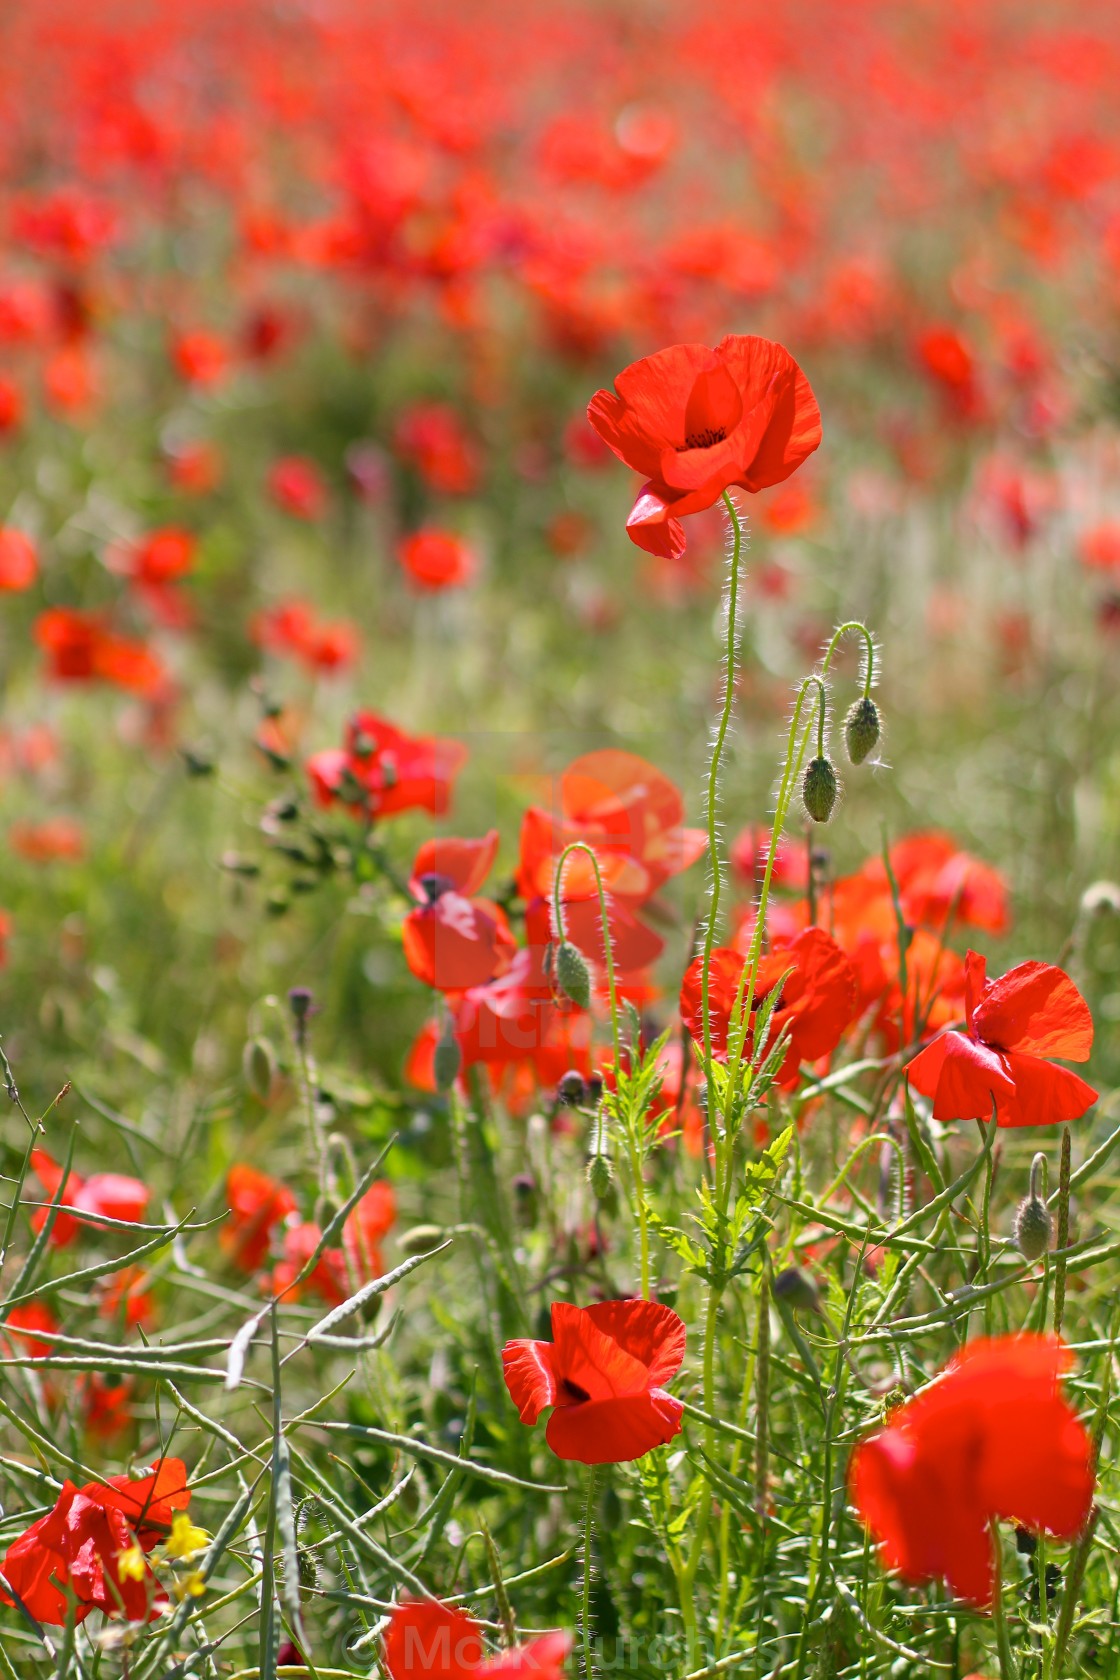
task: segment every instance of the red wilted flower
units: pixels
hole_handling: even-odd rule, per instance
[[[291,455],[279,458],[271,468],[268,475],[268,490],[274,502],[284,511],[296,518],[306,521],[314,521],[322,516],[326,505],[327,489],[320,470],[312,460],[303,456]]]
[[[0,592],[18,592],[28,589],[35,581],[38,571],[38,558],[35,544],[25,532],[13,526],[0,526]]]
[[[1097,1092],[1076,1075],[1046,1059],[1052,1055],[1079,1062],[1089,1059],[1093,1040],[1093,1023],[1089,1008],[1073,981],[1058,967],[1038,962],[1023,962],[995,981],[986,979],[986,958],[970,950],[965,957],[965,1011],[967,1031],[945,1032],[905,1066],[910,1085],[933,1101],[934,1119],[990,1119],[994,1104],[998,1126],[1015,1127],[1065,1123],[1081,1117],[1097,1098]]]
[[[416,854],[409,886],[419,905],[405,919],[402,930],[404,954],[412,972],[426,984],[439,990],[455,992],[486,984],[507,969],[517,948],[503,911],[494,903],[474,896],[493,864],[499,841],[498,830],[492,830],[480,840],[445,838],[427,841]]]
[[[590,401],[587,417],[615,454],[647,479],[626,523],[629,536],[641,548],[666,559],[684,552],[685,539],[679,518],[710,506],[732,486],[752,493],[783,481],[820,445],[820,412],[808,381],[784,347],[760,337],[732,334],[712,350],[698,344],[675,345],[630,365],[615,378],[615,392],[600,390]]]
[[[416,403],[399,416],[394,435],[394,443],[399,457],[415,468],[434,491],[446,494],[468,494],[478,482],[478,456],[454,408],[442,403]]]
[[[855,1449],[848,1474],[852,1501],[879,1544],[884,1564],[915,1584],[943,1577],[956,1595],[983,1607],[990,1603],[993,1584],[991,1519],[1000,1518],[1071,1541],[1089,1516],[1094,1483],[1091,1441],[1059,1387],[1059,1377],[1072,1363],[1067,1349],[1053,1337],[1025,1335],[977,1340],[963,1349],[931,1384],[893,1414],[888,1425],[869,1436]]]
[[[81,826],[71,818],[60,816],[36,823],[15,821],[8,830],[8,843],[11,850],[31,862],[42,863],[57,861],[77,862],[81,860],[85,852],[85,838]]]
[[[97,1173],[84,1181],[72,1172],[68,1176],[59,1201],[59,1208],[52,1227],[50,1240],[53,1245],[60,1247],[70,1244],[82,1229],[97,1229],[97,1220],[80,1220],[61,1210],[70,1208],[82,1213],[133,1223],[142,1219],[151,1194],[139,1180],[117,1173]],[[34,1149],[31,1158],[31,1167],[39,1181],[46,1201],[53,1201],[63,1179],[64,1169],[43,1149]],[[31,1216],[32,1229],[39,1232],[47,1220],[49,1209],[41,1206]]]
[[[789,1089],[796,1085],[802,1061],[812,1061],[832,1053],[855,1014],[858,998],[857,975],[851,960],[822,928],[811,927],[760,959],[754,1002],[756,1011],[776,984],[788,973],[779,1001],[771,1017],[766,1045],[772,1044],[784,1029],[790,1033],[788,1046],[777,1080]],[[746,960],[742,952],[719,947],[712,952],[709,985],[712,1051],[720,1059],[727,1055],[729,1025]],[[680,997],[681,1016],[696,1044],[704,1043],[702,974],[703,956],[694,959],[685,974]]]
[[[428,528],[405,538],[398,544],[396,552],[401,568],[412,582],[424,592],[433,593],[464,586],[472,580],[477,570],[477,556],[469,544],[452,533]]]
[[[534,1425],[545,1408],[554,1407],[546,1428],[546,1441],[558,1458],[589,1464],[630,1462],[673,1439],[680,1432],[683,1406],[661,1386],[677,1373],[685,1355],[686,1325],[672,1309],[655,1302],[629,1298],[581,1308],[570,1303],[552,1303],[552,1343],[519,1339],[507,1343],[502,1354],[506,1385],[523,1423]]]
[[[322,751],[307,761],[306,769],[318,804],[326,807],[339,802],[374,819],[417,808],[442,816],[449,806],[452,782],[467,758],[467,748],[454,740],[425,736],[411,737],[371,711],[358,711],[347,724],[345,748]]]
[[[393,1611],[384,1637],[383,1662],[392,1680],[522,1680],[562,1680],[565,1662],[571,1647],[571,1636],[564,1632],[549,1633],[487,1660],[479,1624],[466,1612],[437,1602],[404,1600]]]
[[[7,1550],[2,1574],[26,1610],[42,1624],[63,1626],[67,1621],[71,1593],[76,1600],[75,1620],[81,1623],[93,1609],[139,1623],[155,1618],[167,1604],[167,1596],[148,1567],[140,1581],[119,1572],[119,1556],[137,1546],[146,1554],[170,1532],[174,1512],[187,1509],[190,1498],[183,1461],[169,1458],[153,1464],[153,1474],[135,1480],[122,1476],[78,1488],[67,1479],[51,1512],[30,1526]],[[0,1590],[0,1602],[10,1605],[15,1601]]]
[[[164,667],[156,655],[144,643],[120,637],[110,631],[97,615],[66,608],[51,608],[39,616],[34,627],[35,639],[47,655],[49,678],[58,681],[79,681],[102,680],[132,691],[150,695],[162,687],[165,680]]]
[[[219,383],[227,372],[230,361],[230,353],[226,342],[215,333],[200,329],[179,334],[172,339],[171,354],[175,367],[183,379],[202,388],[210,388]]]
[[[219,1245],[234,1265],[247,1273],[255,1272],[262,1264],[268,1251],[272,1228],[297,1210],[296,1198],[288,1188],[258,1169],[246,1163],[237,1163],[227,1172],[226,1195],[231,1216],[219,1235]]]

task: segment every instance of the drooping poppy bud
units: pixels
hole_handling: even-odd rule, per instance
[[[881,733],[879,711],[869,695],[854,702],[847,714],[845,722],[845,743],[850,762],[854,765],[861,764],[877,744]]]
[[[582,1009],[590,1008],[590,975],[587,963],[581,951],[576,946],[565,940],[556,947],[554,956],[556,981],[559,988],[568,999]]]
[[[587,1171],[588,1182],[597,1201],[601,1203],[607,1200],[612,1194],[614,1173],[610,1158],[606,1154],[596,1153],[589,1159]]]
[[[814,822],[824,823],[829,820],[838,795],[838,781],[834,767],[827,757],[820,756],[811,760],[805,771],[802,788],[802,796],[805,809]]]
[[[1053,1221],[1044,1197],[1045,1171],[1045,1156],[1039,1151],[1032,1161],[1029,1193],[1018,1206],[1015,1218],[1015,1241],[1022,1255],[1030,1262],[1037,1261],[1049,1248],[1053,1233]]]

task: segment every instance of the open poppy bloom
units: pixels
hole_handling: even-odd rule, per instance
[[[339,802],[374,819],[414,808],[425,809],[437,816],[446,812],[452,783],[467,756],[467,750],[460,742],[436,737],[410,737],[380,716],[367,710],[353,714],[346,729],[345,748],[322,751],[307,761],[306,768],[316,800],[323,807]]]
[[[257,1168],[245,1163],[237,1163],[230,1168],[226,1181],[226,1193],[230,1216],[219,1235],[219,1242],[223,1251],[238,1268],[250,1274],[262,1265],[268,1251],[272,1229],[297,1209],[296,1198],[288,1188]]]
[[[965,960],[965,1032],[944,1032],[906,1065],[910,1086],[932,1100],[935,1120],[990,1119],[994,1105],[998,1126],[1013,1127],[1058,1124],[1078,1119],[1096,1101],[1097,1092],[1080,1077],[1046,1059],[1052,1055],[1079,1062],[1088,1059],[1093,1043],[1093,1023],[1089,1008],[1072,980],[1058,967],[1038,962],[1023,962],[995,981],[987,981],[985,957],[969,950]]]
[[[14,526],[0,526],[0,591],[15,592],[26,590],[33,584],[38,572],[38,557],[35,545],[26,533]]]
[[[892,1415],[890,1422],[857,1445],[848,1471],[851,1500],[878,1543],[884,1564],[913,1584],[944,1578],[957,1596],[984,1607],[991,1601],[993,1578],[991,1519],[999,1518],[1067,1540],[1075,1538],[1089,1516],[1094,1484],[1091,1440],[1059,1388],[1059,1377],[1072,1363],[1067,1348],[1053,1337],[1026,1335],[977,1340],[963,1349],[931,1384]]]
[[[465,1611],[433,1601],[404,1600],[393,1611],[384,1637],[383,1662],[392,1680],[481,1680],[485,1676],[510,1680],[561,1680],[572,1637],[566,1632],[548,1633],[491,1659],[486,1657],[479,1624]]]
[[[72,1172],[67,1177],[49,1239],[54,1246],[63,1247],[75,1240],[81,1229],[97,1229],[97,1220],[80,1220],[61,1210],[69,1208],[85,1213],[133,1223],[142,1219],[151,1193],[140,1180],[116,1173],[98,1173],[84,1181]],[[63,1179],[63,1169],[42,1148],[32,1151],[31,1166],[48,1202],[53,1200]],[[32,1229],[37,1232],[46,1224],[49,1209],[41,1206],[31,1216]]]
[[[431,840],[419,847],[408,886],[419,904],[405,919],[402,929],[404,955],[412,972],[426,984],[440,991],[460,991],[489,982],[507,970],[517,948],[503,910],[491,901],[473,896],[488,874],[497,852],[500,835],[495,829],[479,840],[451,838]]]
[[[3,1561],[3,1576],[29,1613],[41,1623],[60,1626],[66,1623],[72,1595],[76,1601],[75,1620],[80,1623],[94,1609],[138,1623],[157,1617],[169,1601],[148,1565],[140,1559],[139,1569],[120,1569],[121,1554],[148,1553],[170,1533],[174,1512],[185,1510],[190,1499],[184,1462],[169,1457],[153,1465],[153,1474],[133,1480],[126,1476],[110,1478],[106,1484],[88,1483],[79,1489],[67,1479],[52,1510],[31,1526],[10,1545]],[[0,1589],[0,1602],[11,1605],[14,1601]]]
[[[760,959],[754,1002],[756,1011],[783,975],[787,975],[779,1001],[771,1016],[767,1042],[771,1044],[784,1029],[789,1031],[788,1047],[778,1073],[778,1083],[790,1089],[796,1084],[802,1061],[814,1061],[833,1052],[856,1012],[858,994],[856,973],[852,962],[824,930],[813,926]],[[742,952],[720,947],[712,951],[709,983],[712,1053],[721,1059],[727,1056],[729,1026],[746,960]],[[685,974],[680,996],[680,1014],[696,1044],[704,1044],[703,955],[693,960]]]
[[[630,1462],[673,1439],[680,1431],[684,1406],[661,1386],[678,1372],[685,1354],[686,1326],[678,1315],[663,1304],[637,1299],[598,1303],[584,1309],[569,1303],[553,1303],[551,1310],[553,1341],[514,1340],[507,1343],[502,1354],[505,1382],[523,1423],[534,1425],[544,1409],[554,1407],[546,1428],[546,1442],[558,1458],[589,1464]]]
[[[453,533],[435,529],[424,529],[401,540],[396,551],[398,561],[403,571],[419,590],[433,593],[464,586],[471,581],[477,569],[477,556],[469,544]]]
[[[678,344],[635,362],[615,378],[615,391],[597,391],[588,407],[589,422],[619,458],[647,479],[627,520],[627,533],[638,546],[665,559],[683,554],[686,540],[679,518],[711,506],[730,487],[756,492],[787,479],[821,441],[820,412],[806,377],[783,346],[753,335],[730,335],[713,349],[697,344]]]

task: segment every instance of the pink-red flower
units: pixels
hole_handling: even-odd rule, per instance
[[[392,1680],[561,1680],[572,1640],[567,1632],[548,1633],[494,1657],[487,1658],[480,1625],[465,1611],[433,1601],[404,1600],[394,1609],[384,1636],[383,1662]]]
[[[731,335],[713,349],[697,344],[678,344],[633,363],[616,377],[614,392],[599,390],[588,405],[588,420],[617,456],[646,479],[627,521],[627,532],[637,545],[666,559],[680,556],[686,544],[680,518],[708,507],[733,486],[752,493],[783,481],[818,447],[821,438],[820,413],[806,376],[783,346],[752,335]]]
[[[990,1119],[993,1111],[1001,1128],[1065,1123],[1078,1118],[1096,1101],[1097,1093],[1082,1078],[1048,1060],[1054,1056],[1078,1062],[1088,1060],[1094,1039],[1090,1009],[1072,980],[1059,967],[1039,962],[1022,963],[995,981],[987,980],[985,958],[970,950],[966,957],[965,990],[966,1032],[946,1031],[906,1065],[910,1085],[933,1102],[934,1119]]]
[[[1090,1438],[1060,1390],[1059,1379],[1071,1362],[1067,1349],[1054,1338],[1032,1335],[974,1341],[952,1360],[939,1376],[856,1448],[848,1471],[852,1502],[878,1542],[884,1564],[913,1584],[944,1578],[957,1596],[982,1606],[990,1603],[993,1581],[991,1519],[999,1518],[1067,1540],[1075,1538],[1089,1515],[1094,1483]]]
[[[137,1179],[117,1173],[98,1173],[84,1180],[72,1171],[65,1180],[51,1232],[50,1242],[59,1248],[73,1242],[82,1229],[97,1230],[98,1218],[78,1219],[63,1209],[131,1223],[140,1222],[151,1194],[146,1186]],[[63,1180],[64,1170],[44,1149],[34,1149],[31,1158],[31,1167],[41,1186],[46,1202],[53,1201]],[[49,1209],[42,1205],[32,1215],[31,1224],[35,1231],[41,1230],[48,1217]]]
[[[544,1409],[553,1408],[546,1427],[546,1442],[558,1458],[589,1464],[629,1462],[674,1439],[681,1429],[683,1406],[663,1388],[679,1370],[685,1354],[686,1328],[678,1314],[660,1303],[632,1299],[598,1303],[584,1309],[569,1303],[553,1303],[551,1311],[553,1342],[517,1340],[507,1342],[502,1355],[506,1385],[523,1423],[534,1425]]]

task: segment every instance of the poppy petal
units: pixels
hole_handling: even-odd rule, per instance
[[[585,1400],[599,1401],[638,1394],[650,1387],[647,1366],[600,1329],[590,1312],[571,1303],[556,1302],[551,1309],[554,1350],[553,1367],[557,1377],[561,1406],[565,1390],[575,1390]]]
[[[682,1426],[683,1403],[659,1388],[633,1394],[557,1408],[546,1425],[546,1440],[551,1450],[562,1460],[591,1464],[630,1462],[675,1438]]]
[[[502,1351],[503,1374],[509,1394],[519,1413],[520,1421],[531,1426],[536,1423],[542,1411],[556,1403],[557,1381],[553,1357],[554,1350],[552,1343],[523,1339],[508,1341]]]
[[[595,1303],[584,1309],[595,1325],[646,1368],[648,1380],[653,1386],[660,1386],[672,1378],[680,1369],[686,1350],[686,1325],[677,1313],[663,1303],[636,1299]]]
[[[950,1032],[936,1040],[906,1065],[907,1079],[916,1090],[933,1100],[933,1118],[940,1120],[991,1119],[994,1104],[1007,1104],[1015,1098],[1015,1086],[1002,1058],[998,1053],[960,1033]]]
[[[1093,1043],[1093,1020],[1087,1003],[1070,977],[1059,967],[1039,962],[1025,962],[991,983],[973,1012],[973,1029],[977,1037],[1003,1050],[1081,1061],[1088,1059]]]
[[[635,501],[626,522],[626,529],[631,541],[648,553],[663,559],[676,560],[684,554],[687,545],[684,530],[678,518],[673,516],[672,507],[659,494],[651,481],[645,485]]]
[[[997,1117],[1000,1126],[1013,1127],[1063,1124],[1081,1118],[1097,1099],[1097,1091],[1071,1071],[1038,1057],[1010,1052],[1001,1058],[1015,1083],[1012,1098],[999,1101]]]

